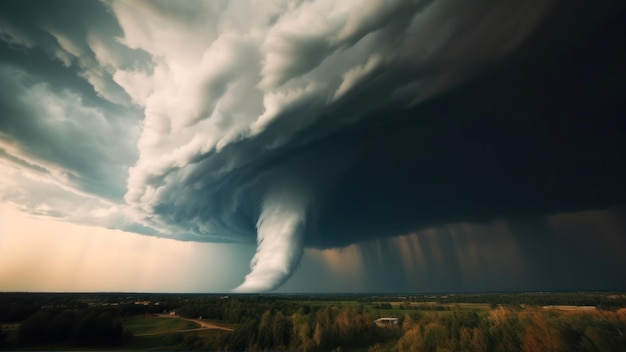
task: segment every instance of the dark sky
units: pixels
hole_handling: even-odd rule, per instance
[[[22,211],[66,221],[188,241],[258,244],[241,291],[270,291],[289,280],[282,290],[316,290],[305,279],[318,271],[315,255],[326,258],[339,253],[368,273],[354,289],[372,291],[381,286],[391,291],[626,289],[626,261],[614,245],[626,243],[626,143],[624,51],[624,4],[618,0],[595,5],[553,0],[528,3],[482,0],[471,3],[437,0],[333,4],[323,1],[274,6],[260,4],[156,2],[5,2],[0,5],[0,72],[3,95],[0,99],[0,160],[10,171],[0,194],[2,201],[17,203]],[[319,278],[324,291],[351,290],[334,281],[337,276]]]
[[[373,124],[323,142],[355,149],[351,168],[331,193],[320,215],[320,232],[349,241],[350,237],[376,236],[387,231],[397,234],[412,231],[419,227],[464,221],[483,222],[498,218],[514,218],[622,206],[626,195],[625,133],[626,129],[624,94],[624,37],[614,34],[623,32],[623,25],[616,21],[601,26],[569,47],[561,47],[494,70],[411,110],[384,113],[395,122],[382,125]]]

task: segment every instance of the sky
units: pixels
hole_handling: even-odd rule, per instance
[[[525,2],[502,0],[306,1],[16,1],[0,1],[0,291],[249,292],[461,292],[489,291],[626,290],[626,157],[624,5],[620,0],[581,5],[562,0]]]

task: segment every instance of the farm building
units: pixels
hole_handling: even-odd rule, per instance
[[[375,320],[376,325],[380,327],[388,327],[397,326],[398,324],[398,318],[391,318],[385,317],[387,318],[380,318]]]

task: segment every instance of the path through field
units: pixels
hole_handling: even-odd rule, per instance
[[[167,331],[156,332],[139,334],[135,334],[134,336],[150,336],[170,334],[186,332],[206,330],[209,329],[217,329],[229,331],[233,331],[233,329],[224,327],[198,319],[193,319],[181,317],[177,315],[159,314],[158,317],[164,318],[168,318],[184,320],[190,321],[200,325],[200,327],[191,329],[187,329]]]

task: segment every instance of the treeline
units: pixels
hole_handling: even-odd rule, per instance
[[[259,319],[251,317],[242,322],[224,342],[224,349],[235,351],[325,351],[339,349],[343,350],[373,345],[377,342],[398,339],[400,330],[378,328],[369,313],[356,307],[342,306],[313,307],[308,313],[301,309],[290,315],[285,315],[281,310],[266,310]]]
[[[563,311],[535,308],[521,309],[516,306],[498,306],[489,310],[429,311],[409,311],[399,318],[399,328],[381,328],[376,326],[370,313],[360,306],[324,305],[304,305],[294,311],[291,304],[279,301],[262,301],[257,303],[267,308],[262,314],[253,313],[243,316],[234,332],[222,335],[219,339],[203,345],[199,339],[191,349],[270,351],[321,351],[341,349],[346,350],[369,347],[369,352],[422,352],[464,351],[481,352],[592,351],[626,351],[626,309],[611,311]],[[217,307],[247,307],[247,301],[232,300],[232,302],[215,302]],[[227,317],[238,317],[226,310],[221,312]]]
[[[95,309],[78,310],[70,309],[61,309],[59,310],[40,310],[21,323],[18,330],[18,345],[23,346],[33,345],[94,346],[119,346],[126,338],[130,338],[130,334],[125,334],[121,321],[110,311]]]
[[[203,345],[199,339],[193,349],[269,351],[322,351],[340,348],[344,350],[369,347],[370,352],[392,351],[396,352],[419,351],[474,351],[479,352],[496,351],[526,352],[543,351],[626,351],[626,309],[582,311],[561,311],[546,309],[537,306],[523,309],[518,305],[493,305],[491,309],[471,310],[464,309],[454,310],[449,307],[439,312],[434,304],[431,311],[423,309],[429,305],[420,305],[419,310],[409,309],[399,320],[399,328],[379,328],[374,323],[375,318],[367,310],[368,305],[320,305],[273,299],[252,297],[245,299],[210,299],[190,301],[178,310],[179,314],[191,317],[215,318],[239,324],[233,333],[222,335],[219,341],[214,340],[208,345]],[[388,303],[376,303],[379,309],[389,309]]]
[[[400,329],[382,329],[375,326],[374,319],[364,306],[312,305],[280,300],[270,297],[248,297],[239,299],[235,298],[223,299],[210,298],[194,300],[180,306],[176,313],[185,317],[218,319],[231,323],[239,324],[230,335],[223,335],[221,341],[213,341],[205,345],[197,343],[192,346],[197,349],[225,350],[238,351],[244,350],[253,351],[324,351],[339,348],[346,349],[369,346],[381,341],[392,341],[400,337]]]
[[[422,304],[411,304],[403,302],[404,303],[397,304],[395,307],[400,310],[426,311],[440,311],[453,310],[455,309],[453,305],[449,305],[429,304],[426,303]],[[373,303],[370,308],[376,309],[389,310],[394,309],[394,306],[390,303]]]
[[[360,306],[318,305],[268,297],[250,297],[239,299],[196,299],[178,308],[178,313],[190,317],[202,316],[239,324],[236,330],[217,344],[212,345],[212,349],[266,351],[277,350],[312,351],[352,348],[370,346],[372,351],[525,351],[626,351],[626,311],[620,298],[599,298],[594,295],[568,294],[562,301],[554,299],[556,295],[515,295],[519,299],[512,305],[491,304],[492,309],[471,311],[432,304],[398,305],[407,309],[407,314],[399,318],[401,329],[386,329],[376,327],[367,307],[384,310],[392,307],[389,303],[369,303],[363,300]],[[577,311],[559,311],[540,309],[541,305],[590,305],[595,302],[604,303],[608,301],[616,302],[611,310]],[[466,296],[471,303],[481,303],[507,301],[508,295],[493,295],[487,300]],[[540,304],[527,309],[521,309],[520,301]]]
[[[35,313],[40,310],[40,305],[30,302],[10,303],[12,302],[0,302],[0,323],[11,323],[23,321]]]
[[[182,302],[176,309],[176,314],[189,318],[195,318],[202,317],[206,319],[215,319],[237,324],[241,323],[252,316],[260,317],[266,310],[281,310],[285,315],[290,315],[301,309],[307,313],[311,310],[311,306],[294,301],[285,301],[279,300],[273,297],[251,296],[250,297],[234,298],[230,298],[226,299],[210,297],[206,298],[199,298]]]
[[[420,302],[435,302],[440,304],[455,303],[479,303],[499,305],[537,305],[535,306],[556,305],[595,306],[601,309],[612,310],[626,307],[626,295],[622,293],[590,293],[582,292],[580,293],[499,293],[477,294],[466,294],[431,296],[423,295],[417,296],[395,297],[395,301]]]
[[[403,322],[403,334],[395,346],[383,348],[380,344],[370,348],[370,352],[393,351],[403,352],[416,351],[432,352],[461,351],[485,352],[489,351],[528,352],[551,351],[626,351],[626,339],[623,334],[626,330],[626,308],[613,312],[606,311],[584,312],[570,312],[543,310],[516,310],[501,307],[490,310],[488,315],[481,318],[477,313],[465,313],[439,314],[428,312],[416,321],[406,316]]]
[[[614,310],[626,307],[626,294],[622,293],[598,292],[531,292],[527,293],[488,293],[448,294],[422,294],[418,295],[404,294],[393,294],[373,295],[361,294],[339,295],[282,295],[281,300],[306,301],[351,301],[365,304],[395,302],[437,303],[441,304],[456,303],[472,303],[517,305],[588,305],[610,310]]]

